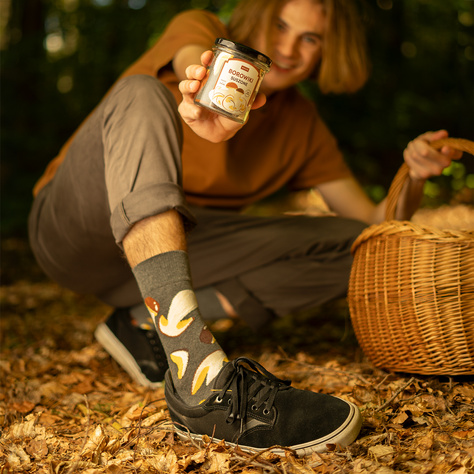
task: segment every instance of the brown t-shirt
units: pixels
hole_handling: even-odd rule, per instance
[[[204,206],[237,208],[251,204],[277,191],[285,185],[294,190],[309,188],[328,181],[351,176],[335,140],[319,116],[313,103],[302,97],[294,87],[287,90],[273,94],[262,108],[251,112],[247,123],[233,138],[226,142],[214,144],[199,137],[183,122],[184,135],[183,152],[183,187],[189,203]],[[169,66],[175,54],[185,45],[198,44],[210,49],[216,38],[227,36],[226,28],[215,15],[203,10],[192,10],[176,15],[157,42],[123,73],[121,77],[139,74],[145,74],[160,78],[171,91],[179,104],[181,97],[178,87],[178,79]],[[59,155],[49,165],[34,189],[35,194],[49,181],[64,158],[73,135],[61,150]]]

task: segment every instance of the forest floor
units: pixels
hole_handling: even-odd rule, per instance
[[[360,349],[352,329],[346,302],[341,300],[311,312],[276,321],[265,336],[254,334],[241,323],[217,323],[211,330],[230,357],[245,355],[258,361],[277,376],[292,380],[294,386],[339,396],[356,404],[363,414],[363,426],[358,439],[348,447],[330,446],[328,452],[299,458],[289,449],[283,457],[267,452],[252,454],[209,440],[202,446],[177,438],[173,433],[162,389],[152,390],[136,385],[93,338],[94,329],[112,310],[92,297],[80,296],[62,288],[45,278],[34,262],[26,241],[8,238],[2,244],[0,399],[0,473],[150,473],[379,473],[465,474],[474,472],[474,377],[427,376],[386,372],[373,366]]]

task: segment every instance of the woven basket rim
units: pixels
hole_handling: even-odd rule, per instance
[[[402,236],[411,237],[428,241],[430,240],[438,242],[447,242],[460,244],[464,243],[469,244],[474,244],[474,231],[466,230],[442,229],[432,226],[416,224],[410,221],[389,220],[381,223],[372,225],[363,230],[354,242],[351,249],[353,255],[358,247],[365,242],[372,238],[387,236]]]

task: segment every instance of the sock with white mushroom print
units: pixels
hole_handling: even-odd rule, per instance
[[[197,405],[210,396],[212,387],[211,383],[228,360],[225,354],[203,321],[191,283],[188,257],[185,251],[178,250],[157,255],[142,262],[132,269],[146,305],[152,316],[159,336],[167,356],[173,382],[178,393],[185,402],[191,405]]]

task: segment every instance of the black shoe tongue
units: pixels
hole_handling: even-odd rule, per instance
[[[221,370],[217,376],[214,383],[213,389],[218,390],[222,389],[236,371],[236,366],[235,362],[228,362]],[[262,379],[262,375],[252,370],[247,371],[247,375],[251,375],[250,379],[247,377],[248,380],[261,377]]]
[[[234,365],[230,362],[228,362],[221,370],[217,376],[214,382],[214,389],[218,390],[223,388],[226,383],[235,371]]]

